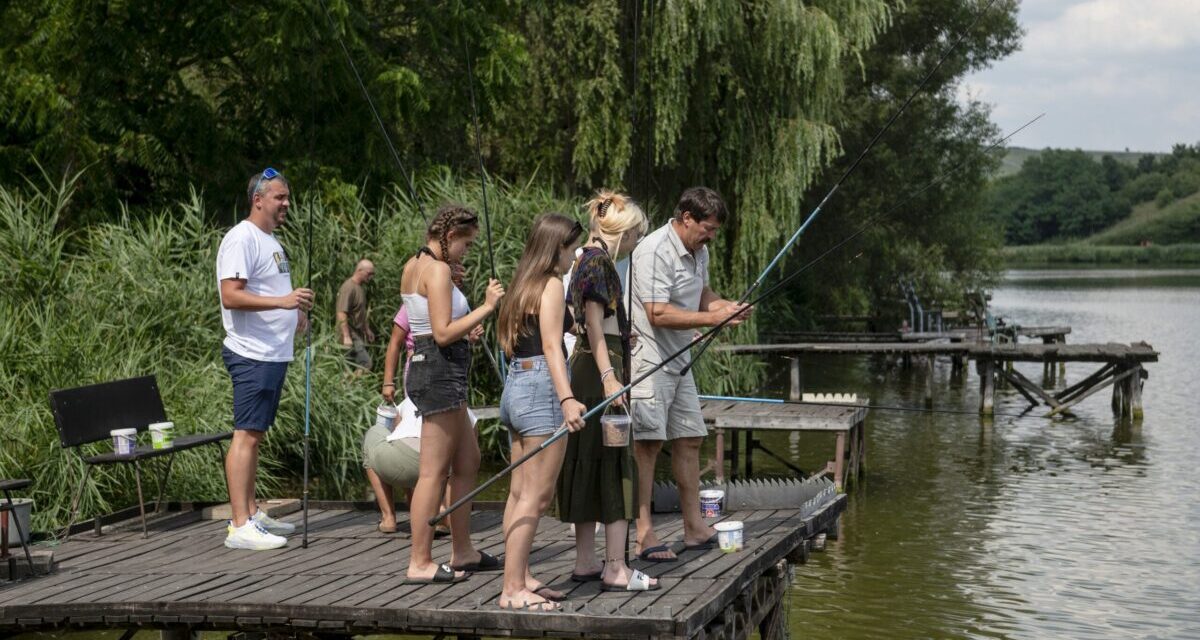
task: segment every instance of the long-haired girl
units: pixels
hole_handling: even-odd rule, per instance
[[[536,218],[498,318],[498,333],[503,350],[512,360],[501,401],[500,418],[512,434],[512,455],[515,460],[538,447],[564,423],[573,431],[582,427],[586,407],[573,397],[562,338],[575,322],[566,312],[562,275],[570,268],[583,231],[580,223],[560,214],[549,213]],[[504,582],[499,601],[500,607],[553,611],[564,594],[539,584],[528,571],[528,558],[539,519],[551,502],[566,445],[561,439],[514,471],[504,516],[505,552]]]
[[[629,358],[630,326],[615,261],[630,254],[649,223],[640,207],[625,195],[601,189],[587,205],[590,216],[590,236],[574,266],[568,294],[579,337],[570,362],[573,395],[586,405],[593,406],[620,390],[626,377],[625,364]],[[594,416],[581,431],[570,434],[559,482],[559,513],[562,521],[574,523],[576,542],[576,564],[572,579],[576,581],[601,580],[601,589],[638,591],[658,588],[657,581],[627,567],[624,558],[628,524],[637,514],[636,471],[631,447],[604,447],[599,416]],[[606,559],[602,566],[595,553],[595,522],[605,525]],[[627,409],[623,396],[611,404],[618,409]]]
[[[472,312],[464,294],[453,284],[451,263],[460,263],[478,235],[478,215],[461,205],[442,206],[428,226],[426,244],[405,264],[400,289],[415,341],[406,381],[408,394],[422,416],[420,469],[410,508],[412,547],[407,576],[412,583],[449,582],[464,579],[469,572],[499,568],[498,559],[474,549],[469,536],[469,503],[449,516],[452,545],[450,564],[434,564],[432,557],[432,529],[427,521],[438,509],[443,484],[448,474],[450,499],[454,500],[472,490],[481,459],[478,444],[467,413],[467,377],[471,356],[467,336],[495,310],[505,291],[498,281],[490,279],[483,305]]]

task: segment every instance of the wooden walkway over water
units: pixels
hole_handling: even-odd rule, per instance
[[[1109,385],[1113,385],[1113,409],[1121,416],[1139,419],[1142,415],[1141,389],[1148,375],[1144,365],[1157,361],[1159,353],[1146,342],[1130,343],[1070,344],[1048,340],[1042,343],[999,343],[937,340],[900,342],[782,343],[734,345],[721,345],[714,349],[738,355],[783,356],[791,359],[791,400],[800,400],[803,377],[799,355],[840,355],[899,356],[908,361],[915,357],[950,356],[957,370],[962,370],[965,360],[975,360],[981,383],[980,413],[992,414],[997,381],[1009,383],[1033,406],[1044,404],[1051,407],[1050,415],[1068,412],[1071,406]],[[1013,362],[1041,362],[1047,375],[1053,375],[1054,366],[1069,363],[1098,363],[1100,368],[1076,384],[1056,393],[1048,393],[1012,367]],[[931,406],[933,399],[932,366],[926,366],[926,403]]]
[[[0,636],[11,632],[108,628],[196,630],[259,630],[340,635],[386,633],[469,636],[741,639],[757,628],[764,637],[783,638],[782,599],[790,577],[788,561],[806,558],[806,540],[822,532],[836,533],[837,519],[845,505],[846,495],[831,494],[822,504],[737,511],[722,518],[745,522],[746,549],[738,553],[681,550],[678,563],[631,563],[662,580],[663,589],[647,593],[601,592],[598,582],[576,583],[569,580],[574,561],[574,542],[567,524],[543,518],[530,562],[535,576],[568,594],[560,613],[510,612],[496,606],[502,580],[500,572],[479,573],[459,584],[419,586],[402,585],[410,549],[404,534],[383,534],[376,531],[377,513],[352,503],[314,503],[310,513],[309,547],[301,549],[299,533],[282,549],[260,553],[223,548],[225,520],[202,520],[200,509],[177,510],[153,522],[148,540],[131,520],[100,536],[87,529],[55,549],[58,570],[50,575],[0,585]],[[483,509],[472,514],[472,529],[476,547],[498,555],[503,552],[502,511]],[[682,524],[677,514],[656,515],[658,533],[666,540],[680,540]],[[449,540],[436,540],[434,557],[443,561],[449,556]],[[299,525],[299,512],[283,518]]]

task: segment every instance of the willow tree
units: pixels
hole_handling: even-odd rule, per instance
[[[716,282],[729,291],[746,286],[745,274],[760,271],[800,219],[799,202],[819,171],[841,152],[836,126],[848,68],[860,70],[860,55],[890,23],[894,3],[883,0],[681,0],[640,2],[636,0],[584,0],[552,4],[530,3],[519,27],[528,47],[527,87],[510,103],[496,105],[495,126],[504,138],[495,145],[495,163],[508,173],[529,173],[533,168],[549,169],[563,186],[584,191],[603,185],[624,186],[639,198],[669,205],[684,187],[703,183],[723,193],[735,216],[715,246]]]

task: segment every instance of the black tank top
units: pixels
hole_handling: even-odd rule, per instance
[[[526,327],[531,330],[528,335],[519,334],[514,350],[514,358],[526,358],[545,355],[542,343],[539,318],[537,314],[527,314],[526,319]],[[569,312],[564,314],[563,327],[562,333],[569,332],[573,325]]]

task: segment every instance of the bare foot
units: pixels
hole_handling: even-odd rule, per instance
[[[519,610],[542,611],[548,612],[557,610],[562,606],[555,602],[550,601],[526,589],[514,594],[501,594],[498,600],[498,606],[503,609]]]

